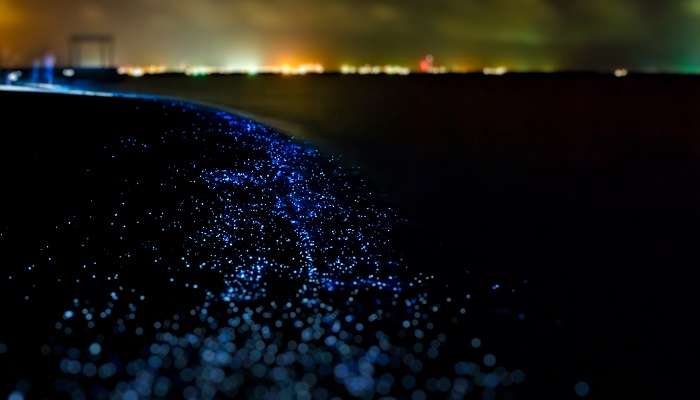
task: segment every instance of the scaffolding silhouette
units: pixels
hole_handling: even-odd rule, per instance
[[[113,35],[103,34],[77,34],[71,36],[69,40],[69,59],[71,66],[77,68],[95,66],[101,68],[112,68],[115,64],[114,56],[115,50],[115,41]],[[84,59],[84,48],[96,46],[98,50],[99,59],[97,65],[89,65],[88,60]]]

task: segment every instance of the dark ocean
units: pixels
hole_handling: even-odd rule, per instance
[[[111,89],[162,94],[203,101],[240,111],[312,143],[354,165],[431,240],[438,242],[440,259],[431,255],[424,261],[443,274],[463,268],[516,280],[527,280],[530,288],[523,305],[541,324],[541,334],[525,339],[550,344],[549,356],[523,349],[524,357],[538,357],[553,370],[570,367],[595,375],[605,387],[661,394],[677,387],[663,376],[681,377],[695,312],[700,216],[700,79],[692,76],[633,75],[623,79],[597,74],[560,75],[363,77],[339,76],[273,77],[159,77],[126,80]],[[435,253],[416,248],[417,256]]]
[[[544,392],[573,394],[578,381],[589,382],[593,398],[619,398],[638,394],[663,398],[677,392],[693,371],[688,360],[698,302],[697,279],[700,208],[700,79],[690,76],[632,75],[623,79],[593,74],[509,75],[498,77],[459,75],[390,77],[386,76],[158,76],[109,82],[80,82],[80,86],[94,89],[175,97],[219,107],[254,119],[318,147],[328,157],[357,170],[357,174],[368,179],[373,190],[405,218],[410,235],[407,258],[416,269],[437,274],[467,288],[473,279],[511,292],[502,306],[489,302],[489,312],[505,315],[510,322],[502,324],[497,317],[483,319],[493,326],[481,327],[510,364],[520,366],[528,375],[528,397]]]

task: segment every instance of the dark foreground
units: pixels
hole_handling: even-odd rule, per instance
[[[459,397],[574,398],[590,384],[590,397],[665,396],[678,392],[689,371],[685,352],[692,336],[689,320],[693,315],[700,170],[692,78],[637,81],[598,80],[412,81],[408,84],[345,81],[307,85],[308,80],[267,82],[256,98],[234,90],[242,104],[226,104],[268,115],[311,115],[314,123],[301,121],[308,138],[361,163],[385,196],[376,195],[354,174],[338,168],[304,146],[297,147],[239,119],[188,106],[147,101],[2,94],[5,116],[23,128],[3,135],[3,179],[8,195],[2,202],[2,250],[7,257],[8,280],[1,280],[6,327],[0,336],[7,349],[0,360],[12,373],[3,389],[45,394],[83,390],[91,397],[112,392],[174,396],[273,395],[274,391],[313,396]],[[385,207],[395,204],[408,219],[404,222]],[[329,101],[339,86],[346,95],[341,103]],[[97,356],[89,352],[93,342],[101,345]]]
[[[528,391],[520,359],[504,354],[496,330],[515,330],[525,317],[513,307],[521,283],[496,282],[455,272],[462,280],[453,283],[433,273],[433,265],[419,265],[405,249],[415,248],[424,256],[435,253],[435,247],[387,207],[354,172],[336,166],[313,149],[245,119],[176,102],[53,95],[1,93],[8,128],[2,136],[2,178],[1,251],[3,259],[0,287],[2,392],[13,398],[216,398],[224,396],[251,398],[366,398],[386,396],[419,399],[438,397],[500,397]],[[574,375],[563,386],[565,395],[573,395]]]
[[[697,335],[692,316],[697,314],[698,246],[700,219],[700,117],[700,79],[694,76],[633,75],[624,79],[592,74],[567,75],[356,77],[351,76],[162,78],[129,79],[109,87],[119,90],[151,92],[202,100],[249,112],[361,165],[364,172],[410,220],[419,224],[424,237],[440,242],[438,254],[417,246],[416,255],[429,254],[423,264],[444,275],[463,270],[528,281],[527,301],[520,299],[516,306],[526,309],[530,323],[538,322],[536,332],[508,331],[504,340],[515,347],[509,353],[547,370],[548,375],[529,374],[529,385],[538,380],[546,390],[569,393],[573,385],[570,376],[590,377],[596,396],[629,397],[631,392],[664,399],[675,392],[687,396],[686,384],[697,369],[687,354]]]

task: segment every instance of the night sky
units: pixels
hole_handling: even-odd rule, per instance
[[[0,63],[5,66],[25,64],[47,52],[55,54],[60,62],[66,58],[68,36],[72,33],[112,33],[117,38],[117,63],[122,64],[204,64],[216,66],[244,66],[289,63],[319,62],[331,67],[344,63],[393,63],[413,66],[422,55],[432,53],[439,64],[449,67],[479,67],[500,64],[523,69],[606,69],[622,66],[635,69],[672,69],[678,71],[700,71],[700,0],[431,0],[239,0],[0,0]]]

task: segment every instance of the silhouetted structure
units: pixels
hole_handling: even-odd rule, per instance
[[[83,56],[83,51],[86,46],[97,46],[99,57],[97,65],[91,65],[103,68],[109,68],[114,66],[115,41],[113,36],[108,34],[77,34],[71,36],[69,40],[69,59],[71,66],[78,67],[85,67],[87,63]]]

